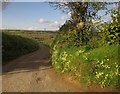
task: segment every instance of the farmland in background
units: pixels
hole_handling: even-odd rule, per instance
[[[50,47],[55,37],[56,33],[48,32],[41,32],[33,31],[35,32],[31,31],[25,31],[21,30],[23,31],[13,30],[3,30],[2,33],[2,59],[3,65],[10,61],[23,55],[34,51],[38,49],[40,44],[43,44]]]
[[[57,32],[51,31],[34,31],[20,30],[4,30],[1,32],[5,32],[11,35],[15,35],[20,36],[27,38],[28,38],[38,41],[40,43],[44,44],[48,46],[52,46],[51,45],[53,41],[56,36]]]

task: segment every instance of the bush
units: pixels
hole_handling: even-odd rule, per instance
[[[77,41],[78,38],[77,33],[72,31],[59,33],[53,43],[51,51],[52,55],[52,56],[51,60],[54,67],[58,72],[67,73],[74,77],[77,80],[84,83],[87,87],[88,86],[92,83],[96,83],[103,87],[109,86],[113,88],[118,89],[120,88],[120,76],[119,70],[120,68],[119,63],[119,59],[118,55],[119,55],[118,50],[120,46],[119,45],[120,41],[119,36],[119,23],[116,22],[110,23],[108,26],[104,27],[104,31],[98,33],[92,32],[97,35],[91,35],[89,32],[84,38],[88,37],[88,41],[83,43],[83,41],[79,40]],[[86,33],[88,32],[86,31],[85,31]]]
[[[103,87],[110,86],[114,88],[118,88],[119,86],[118,82],[119,78],[120,75],[118,70],[119,70],[120,66],[119,68],[118,55],[118,51],[119,45],[114,45],[108,46],[110,45],[103,46],[99,48],[97,48],[93,50],[87,50],[86,47],[81,47],[81,48],[73,46],[68,48],[69,47],[59,48],[55,48],[58,46],[56,45],[52,48],[54,48],[52,55],[52,63],[57,72],[68,73],[76,79],[88,86],[89,86],[92,81],[92,83],[96,83],[102,86]]]
[[[34,51],[38,49],[39,45],[38,42],[35,41],[31,39],[20,37],[22,36],[12,35],[5,32],[3,32],[2,35],[2,61],[4,65],[6,61],[7,62],[16,58],[24,54],[26,54]]]
[[[103,46],[87,52],[80,56],[81,60],[83,60],[84,63],[85,61],[88,66],[90,64],[89,70],[90,80],[93,82],[101,85],[101,87],[110,86],[116,88],[120,87],[119,86],[118,82],[120,74],[119,73],[119,68],[120,68],[118,59],[120,58],[118,58],[119,52],[118,54],[119,45],[114,45],[108,46],[110,45],[105,45]],[[84,70],[84,72],[88,72],[86,71]],[[85,57],[86,59],[86,60],[84,59]],[[87,74],[86,76],[88,76]]]
[[[105,35],[104,34],[105,40],[104,38],[105,42],[105,43],[112,44],[120,44],[120,23],[118,22],[115,22],[108,24],[108,26],[104,27],[104,30],[103,31]]]

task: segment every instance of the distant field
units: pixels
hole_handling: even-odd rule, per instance
[[[3,32],[2,35],[2,63],[3,65],[12,60],[21,56],[25,54],[27,54],[31,52],[36,51],[38,48],[39,50],[39,43],[37,41],[27,38],[21,36],[13,35],[9,33],[5,32]]]
[[[22,30],[24,31],[20,30],[22,31],[14,30],[4,30],[1,32],[6,32],[12,35],[16,35],[21,36],[27,38],[33,39],[38,41],[39,42],[49,46],[51,46],[52,43],[57,33],[56,32],[52,32],[40,31],[42,32],[38,31],[40,32],[34,31],[26,31]]]
[[[50,47],[56,35],[56,33],[48,32],[37,32],[33,31],[35,32],[31,31],[14,31],[16,30],[12,31],[4,30],[2,32],[2,53],[3,65],[7,63],[6,62],[10,61],[18,57],[23,55],[34,51],[38,49],[39,43],[45,44],[46,45]]]

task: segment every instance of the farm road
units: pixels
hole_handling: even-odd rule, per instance
[[[41,45],[39,49],[39,50],[36,51],[27,55],[25,55],[11,62],[10,63],[3,67],[2,84],[2,91],[5,92],[47,92],[64,91],[78,91],[80,90],[69,83],[67,81],[63,80],[64,78],[60,76],[62,75],[56,74],[49,61],[50,61],[50,53],[49,48],[43,45]]]
[[[41,45],[39,49],[40,50],[38,50],[34,52],[23,56],[11,62],[10,63],[3,67],[2,82],[2,92],[70,92],[76,92],[89,91],[93,91],[93,88],[88,88],[90,89],[83,88],[83,85],[77,83],[72,80],[71,79],[71,78],[65,75],[63,75],[56,73],[54,69],[52,67],[49,61],[50,61],[50,49],[47,47],[43,45]],[[98,91],[99,90],[95,88],[94,91]],[[102,92],[104,90],[103,88]]]

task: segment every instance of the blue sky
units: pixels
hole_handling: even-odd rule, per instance
[[[7,7],[3,10],[2,17],[2,26],[3,28],[16,29],[30,29],[28,30],[32,29],[45,30],[43,29],[50,30],[57,30],[59,26],[65,22],[66,20],[70,18],[70,16],[69,15],[64,13],[60,10],[56,10],[52,7],[48,4],[50,3],[40,2],[13,2],[9,3]]]
[[[2,28],[13,29],[17,29],[34,30],[45,30],[43,29],[50,30],[58,30],[59,26],[61,26],[66,20],[70,18],[70,15],[68,14],[63,13],[60,9],[54,10],[54,8],[50,6],[48,2],[44,3],[46,2],[10,2],[7,6],[2,12]],[[110,16],[111,15],[107,15],[102,18],[106,21],[107,21],[111,19]],[[104,15],[105,12],[103,11],[99,11],[99,15]],[[111,6],[108,6],[108,8],[111,8]]]

